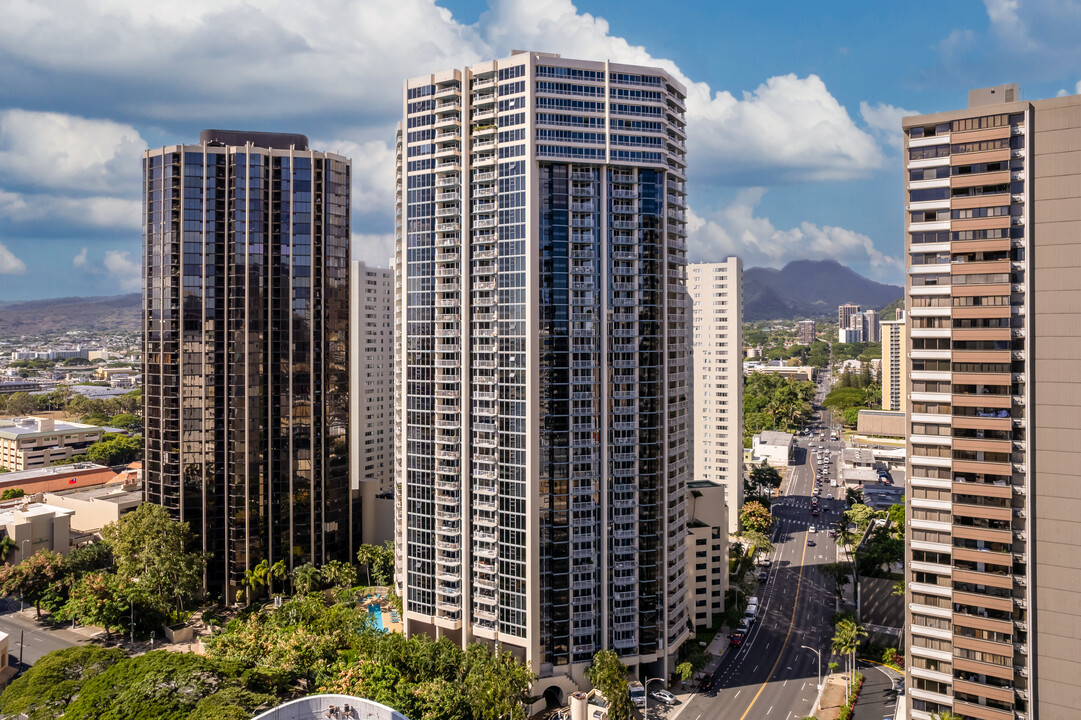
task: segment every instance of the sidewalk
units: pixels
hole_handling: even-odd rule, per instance
[[[819,720],[836,720],[840,711],[840,707],[844,704],[848,675],[841,673],[836,673],[828,676],[825,680],[818,707],[811,714]]]

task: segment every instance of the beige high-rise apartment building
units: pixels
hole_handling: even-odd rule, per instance
[[[361,506],[360,542],[377,544],[393,539],[393,517],[380,509],[383,503],[389,511],[392,502],[386,498],[393,492],[394,464],[394,358],[393,271],[386,268],[370,267],[360,261],[350,261],[350,337],[351,349],[350,440],[351,490],[359,494]]]
[[[797,340],[800,344],[809,345],[816,341],[816,324],[814,320],[803,320],[796,323]]]
[[[1077,717],[1081,687],[1081,664],[1076,651],[1081,628],[1081,332],[1081,95],[1023,102],[1015,85],[972,90],[967,109],[905,118],[909,334],[909,512],[906,644],[910,717],[922,720],[944,710],[979,720],[1057,720]]]
[[[728,510],[728,532],[737,533],[739,512],[744,498],[743,479],[742,262],[738,257],[731,257],[722,263],[695,263],[688,266],[688,283],[693,309],[694,482],[708,482],[725,487]]]
[[[395,314],[400,345],[396,373],[396,548],[406,632],[494,643],[527,661],[539,678],[533,691],[560,694],[586,684],[584,673],[597,649],[612,648],[636,674],[666,677],[689,630],[687,535],[690,462],[690,309],[686,286],[685,89],[664,70],[526,52],[407,80],[403,98],[398,167]]]
[[[882,350],[881,375],[882,409],[890,411],[904,411],[907,405],[906,401],[907,387],[906,383],[907,373],[907,350],[906,323],[902,311],[898,310],[899,319],[879,322]]]
[[[877,310],[869,309],[859,315],[859,322],[863,331],[863,342],[873,343],[880,342],[879,314]]]

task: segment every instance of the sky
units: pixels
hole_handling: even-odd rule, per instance
[[[1015,81],[1027,99],[1081,93],[1081,0],[914,0],[905,3],[679,0],[262,0],[0,0],[0,249],[0,301],[117,294],[141,289],[140,167],[144,148],[195,142],[204,127],[308,134],[314,149],[338,152],[353,158],[352,226],[355,258],[386,267],[393,252],[394,128],[400,117],[403,79],[511,54],[512,49],[558,52],[563,56],[661,66],[688,85],[689,259],[703,262],[739,254],[745,265],[781,267],[790,260],[833,258],[878,281],[903,282],[903,221],[899,118],[907,114],[961,108],[970,89]]]

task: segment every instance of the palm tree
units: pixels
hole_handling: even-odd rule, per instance
[[[297,567],[293,570],[292,577],[293,586],[297,594],[307,595],[317,589],[320,581],[320,574],[318,569],[311,563],[306,563]]]
[[[849,694],[851,694],[855,671],[855,653],[859,646],[860,639],[867,636],[867,630],[853,619],[843,618],[836,624],[836,633],[832,641],[832,650],[835,654],[847,656],[849,669]]]
[[[962,720],[961,716],[949,710],[945,710],[937,712],[931,714],[931,720]]]
[[[288,573],[287,567],[283,560],[279,560],[268,568],[266,575],[269,595],[274,596],[273,583],[274,579],[283,580],[287,577]]]

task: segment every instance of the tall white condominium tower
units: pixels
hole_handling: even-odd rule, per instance
[[[359,493],[361,505],[360,542],[377,544],[393,538],[393,518],[377,511],[379,495],[389,495],[393,489],[394,468],[393,455],[394,411],[393,398],[394,374],[393,271],[386,268],[370,267],[359,260],[350,263],[350,305],[351,381],[350,412],[351,432],[350,473],[352,490]]]
[[[693,306],[694,482],[708,482],[724,486],[728,505],[728,532],[738,531],[738,514],[743,501],[743,476],[742,275],[742,260],[731,256],[725,262],[690,264],[688,283]]]
[[[534,690],[575,688],[596,651],[612,647],[635,672],[667,673],[688,631],[686,537],[689,459],[689,301],[686,296],[685,89],[662,69],[565,59],[555,54],[525,53],[411,79],[406,83],[399,150],[396,276],[401,342],[398,383],[397,543],[406,632],[497,642],[529,663],[540,679]]]

